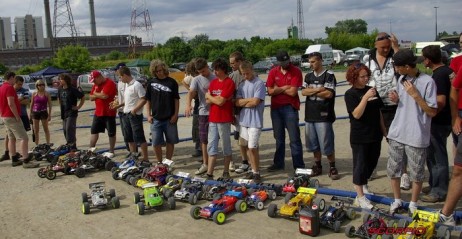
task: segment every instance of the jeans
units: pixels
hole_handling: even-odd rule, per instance
[[[451,132],[451,125],[443,125],[431,124],[431,132],[430,145],[428,148],[427,161],[427,165],[430,175],[429,179],[429,183],[431,188],[430,194],[436,195],[442,199],[446,197],[449,181],[449,169],[447,147],[447,139]]]
[[[303,153],[301,140],[300,136],[299,119],[299,112],[290,105],[288,105],[275,109],[271,109],[271,117],[273,129],[273,134],[276,141],[276,151],[274,155],[273,161],[275,166],[281,168],[285,168],[285,129],[287,129],[289,136],[292,160],[294,169],[299,168],[305,168],[305,164],[303,160]]]
[[[63,130],[66,141],[67,144],[72,145],[76,145],[76,123],[77,117],[68,117],[64,119],[63,120]]]

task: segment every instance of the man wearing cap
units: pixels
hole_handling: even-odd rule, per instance
[[[335,95],[336,79],[334,73],[325,69],[322,65],[322,55],[318,52],[314,52],[308,55],[308,60],[313,71],[306,75],[303,85],[302,95],[306,96],[305,113],[305,131],[306,147],[309,152],[313,152],[315,163],[312,167],[312,175],[317,176],[322,174],[322,168],[321,159],[323,154],[326,155],[329,161],[329,168],[328,175],[333,180],[339,179],[338,171],[335,166],[335,149],[333,123],[336,118],[334,109],[335,103]]]
[[[276,141],[276,151],[273,159],[273,163],[268,169],[268,171],[284,170],[285,166],[284,157],[285,159],[285,129],[287,129],[289,136],[291,152],[294,170],[298,168],[306,168],[303,159],[302,145],[300,136],[299,119],[300,100],[298,94],[298,88],[302,86],[303,80],[301,70],[291,64],[289,54],[282,50],[277,53],[276,57],[279,65],[273,68],[269,73],[266,84],[268,93],[271,97],[271,117],[274,137]]]
[[[91,131],[90,147],[95,147],[99,137],[99,133],[104,133],[106,128],[108,132],[109,142],[109,150],[110,156],[114,156],[114,150],[116,138],[116,124],[115,120],[116,114],[116,110],[110,107],[110,104],[117,95],[117,89],[115,83],[111,79],[105,78],[99,71],[95,70],[91,72],[90,76],[93,80],[93,85],[89,96],[91,101],[95,101],[95,109]]]
[[[389,144],[389,157],[387,165],[387,175],[391,180],[391,184],[394,196],[394,201],[390,207],[390,213],[392,214],[402,207],[400,187],[400,180],[403,168],[403,164],[407,161],[410,181],[412,181],[412,196],[409,206],[409,210],[412,215],[417,208],[417,201],[422,187],[422,183],[425,177],[425,164],[427,156],[427,149],[430,144],[431,121],[437,112],[437,102],[436,98],[437,94],[435,81],[429,76],[420,72],[416,67],[416,62],[417,58],[410,49],[403,49],[396,53],[393,58],[396,69],[401,76],[398,81],[396,90],[389,92],[389,99],[395,103],[399,102],[394,120],[392,122],[387,136]]]

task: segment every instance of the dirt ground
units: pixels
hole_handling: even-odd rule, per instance
[[[37,169],[25,169],[21,167],[11,167],[11,161],[0,162],[0,185],[2,192],[0,196],[0,238],[8,239],[25,238],[196,238],[301,238],[307,237],[298,232],[298,221],[281,218],[268,218],[266,208],[262,211],[251,209],[244,213],[233,213],[229,214],[224,225],[219,226],[208,220],[195,220],[188,214],[191,207],[188,203],[178,202],[176,210],[149,211],[143,216],[138,215],[132,200],[133,192],[142,192],[122,181],[114,181],[109,172],[103,171],[89,174],[80,179],[73,175],[59,176],[53,181],[37,177]],[[333,181],[324,174],[318,177],[322,187],[353,191],[351,149],[349,145],[349,120],[341,119],[334,123],[336,138],[336,159],[341,179]],[[104,210],[94,209],[88,216],[81,213],[81,192],[89,192],[88,183],[105,181],[107,188],[114,188],[121,201],[121,208]],[[274,141],[271,130],[262,133],[260,153],[261,157],[262,175],[264,182],[283,183],[293,172],[288,143],[286,150],[286,171],[270,173],[263,169],[271,164],[274,151]],[[190,156],[193,152],[193,143],[189,140],[176,145],[174,158],[176,171],[193,173],[199,165],[197,159]],[[384,140],[378,167],[379,178],[370,182],[370,189],[378,195],[392,197],[389,180],[386,176],[387,146]],[[58,107],[54,107],[51,125],[52,142],[56,145],[64,143],[58,111]],[[78,128],[78,145],[80,149],[88,149],[90,129],[86,127]],[[189,138],[192,118],[179,118],[179,138]],[[342,225],[341,233],[335,233],[328,229],[321,229],[320,238],[344,238],[343,229],[348,222]],[[78,126],[91,126],[91,111],[80,112]],[[336,103],[336,116],[347,116],[343,97],[338,97]],[[101,149],[107,148],[108,136],[101,134],[97,147]],[[305,152],[304,157],[307,167],[311,167],[313,159],[311,153]],[[126,151],[117,150],[115,161],[122,161]],[[265,113],[265,127],[272,127],[267,107]],[[215,175],[220,176],[223,169],[222,160],[219,160]],[[420,205],[440,209],[444,203],[427,204],[421,203]],[[338,86],[337,94],[343,94],[349,86]],[[116,146],[123,146],[119,127]],[[233,145],[235,162],[239,162],[237,146]],[[94,108],[94,102],[86,101],[84,109]],[[410,200],[410,191],[405,191],[402,196],[405,201]],[[184,95],[182,95],[180,113],[184,112]],[[361,224],[360,216],[351,223],[357,226]],[[279,205],[283,204],[283,197],[278,197],[275,203]],[[4,141],[0,139],[0,152],[4,151]],[[154,160],[153,149],[149,148],[150,160]],[[344,73],[337,73],[337,79],[344,79]],[[327,160],[323,159],[324,171],[328,168]],[[450,151],[449,165],[453,165],[452,152]],[[301,127],[303,146],[304,144],[304,127]],[[330,196],[318,195],[330,202]],[[199,205],[205,206],[210,202],[200,201]],[[144,124],[147,137],[149,133],[148,125]],[[231,173],[232,178],[240,178],[237,174]],[[304,112],[302,108],[300,116],[302,122]],[[382,208],[388,209],[388,205],[378,205]],[[40,141],[44,142],[43,132]],[[3,129],[0,137],[4,137]],[[42,166],[47,164],[41,161]],[[267,97],[266,104],[270,102]]]

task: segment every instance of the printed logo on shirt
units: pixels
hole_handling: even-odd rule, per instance
[[[151,83],[151,86],[153,90],[159,91],[172,92],[172,90],[168,87],[158,83]]]
[[[216,89],[218,90],[212,90],[211,93],[213,96],[221,96],[222,90],[220,89]]]

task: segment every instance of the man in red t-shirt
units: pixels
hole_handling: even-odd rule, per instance
[[[90,100],[95,102],[95,111],[92,124],[91,131],[91,136],[90,147],[95,147],[99,137],[99,133],[104,133],[106,128],[108,132],[109,142],[109,157],[114,157],[114,150],[116,139],[116,124],[115,120],[117,112],[116,110],[110,108],[110,103],[113,101],[117,94],[117,88],[115,83],[110,79],[106,78],[98,71],[95,70],[91,72],[90,76],[93,80],[94,85],[93,86],[90,93]]]
[[[39,166],[39,164],[30,162],[32,155],[28,153],[28,137],[20,116],[20,103],[16,92],[13,85],[15,84],[15,72],[5,72],[5,81],[0,88],[0,111],[0,117],[6,127],[6,132],[8,136],[9,140],[8,148],[9,154],[12,160],[12,166],[14,167],[23,164],[23,168],[34,168]],[[20,141],[21,154],[25,158],[20,159],[16,152],[16,140]]]

